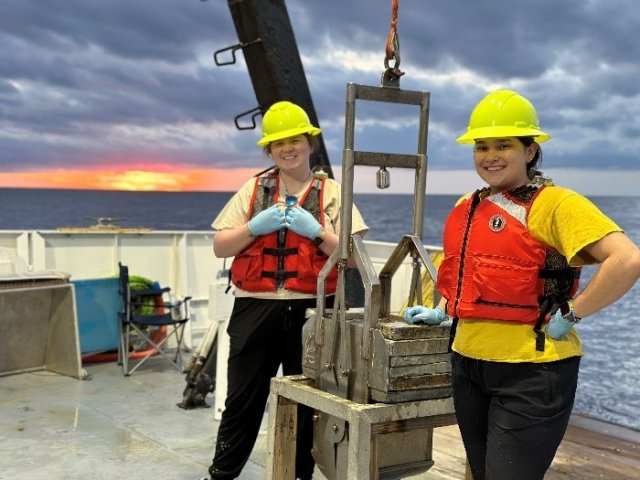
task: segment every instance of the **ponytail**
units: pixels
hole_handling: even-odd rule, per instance
[[[539,171],[537,167],[539,163],[542,163],[542,152],[541,148],[539,144],[537,144],[537,148],[533,158],[527,164],[527,175],[530,180],[538,179],[538,178],[543,180],[543,183],[547,183],[552,182],[550,178],[540,170]],[[535,142],[534,137],[516,137],[526,148],[530,146]]]

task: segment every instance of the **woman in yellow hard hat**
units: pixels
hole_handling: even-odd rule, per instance
[[[500,90],[489,93],[471,112],[468,130],[456,141],[473,145],[474,168],[487,186],[462,198],[446,220],[443,237],[444,257],[438,273],[438,287],[443,299],[436,308],[412,307],[404,312],[406,322],[436,325],[452,317],[452,358],[453,396],[457,419],[474,479],[541,480],[551,463],[568,424],[574,400],[582,351],[575,325],[583,318],[592,315],[621,297],[635,284],[640,275],[640,250],[615,224],[584,197],[570,190],[552,185],[536,168],[541,156],[540,144],[550,138],[539,126],[536,110],[528,100],[514,91]],[[583,290],[577,293],[581,265],[601,263],[593,278]]]
[[[247,461],[256,440],[269,392],[270,379],[277,374],[280,364],[285,375],[302,374],[302,327],[306,320],[305,311],[316,306],[318,273],[338,244],[341,189],[337,182],[320,174],[314,175],[310,167],[310,156],[317,144],[316,137],[321,130],[311,124],[305,110],[287,100],[273,104],[263,117],[263,134],[258,143],[272,159],[276,168],[247,182],[229,201],[212,224],[215,230],[214,251],[217,257],[235,257],[231,266],[231,280],[235,287],[235,301],[228,328],[231,339],[228,369],[228,392],[218,434],[214,459],[209,470],[212,479],[229,479],[237,477]],[[311,452],[313,428],[310,409],[300,409],[296,462],[296,478],[310,479],[314,468]],[[358,211],[354,206],[351,231],[362,234],[368,229]],[[331,296],[335,291],[337,274],[334,269],[325,280],[325,292]]]

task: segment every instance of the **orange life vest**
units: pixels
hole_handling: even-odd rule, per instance
[[[316,294],[318,275],[328,258],[311,240],[285,228],[273,233],[259,236],[243,251],[234,257],[230,270],[232,283],[240,289],[251,292],[259,292],[274,291],[279,288],[305,293]],[[279,177],[277,171],[257,178],[246,219],[249,220],[262,211],[277,203],[279,196]],[[298,204],[310,212],[324,227],[324,209],[323,205],[324,179],[314,178],[307,189],[299,199]],[[333,268],[326,279],[325,290],[327,294],[335,293],[337,281],[337,269]]]
[[[506,192],[489,196],[486,189],[478,191],[455,207],[446,221],[444,232],[444,258],[438,273],[438,289],[447,300],[447,313],[454,318],[478,318],[530,323],[536,323],[537,332],[549,312],[574,295],[578,288],[580,269],[569,266],[566,259],[554,249],[531,236],[527,226],[530,209],[537,196],[545,186],[531,184]]]

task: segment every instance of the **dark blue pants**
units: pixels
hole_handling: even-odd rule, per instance
[[[276,375],[281,364],[285,375],[302,374],[302,328],[305,321],[305,310],[316,306],[316,299],[292,300],[270,300],[251,298],[236,298],[227,330],[230,336],[230,353],[228,363],[228,390],[217,438],[215,454],[209,473],[213,479],[232,479],[238,476],[246,463],[254,446],[265,410],[270,388],[270,379]],[[311,454],[313,435],[312,410],[304,406],[299,406],[296,464],[296,478],[311,478],[314,467],[314,461]]]
[[[453,393],[456,415],[469,463],[475,480],[542,480],[553,459],[566,430],[573,405],[577,385],[580,357],[545,363],[513,363],[493,362],[470,359],[454,352],[452,356],[453,378]]]

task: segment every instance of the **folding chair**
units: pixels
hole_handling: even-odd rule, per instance
[[[120,338],[118,352],[118,364],[122,365],[124,375],[128,376],[132,373],[154,354],[159,354],[169,361],[178,371],[183,372],[183,366],[181,352],[185,324],[189,321],[189,302],[192,297],[188,296],[180,300],[165,302],[162,296],[170,294],[171,288],[131,289],[128,267],[119,263],[119,291],[121,296],[123,309],[119,313],[120,320],[119,327]],[[167,348],[168,342],[173,336],[177,342],[174,356]],[[133,348],[132,337],[140,339],[141,345],[137,348]],[[130,360],[136,359],[135,366],[130,367]]]

